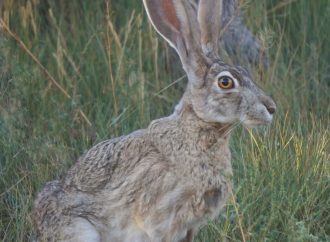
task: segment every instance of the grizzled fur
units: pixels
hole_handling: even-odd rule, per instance
[[[219,15],[222,11],[223,0],[201,0],[196,10],[185,0],[143,0],[149,17],[155,28],[171,45],[178,53],[189,80],[186,91],[172,115],[154,121],[145,129],[136,131],[128,135],[105,141],[98,144],[85,153],[69,171],[64,179],[47,183],[35,201],[34,215],[38,241],[79,241],[98,242],[102,241],[121,242],[177,242],[192,241],[195,233],[207,220],[216,218],[225,204],[231,192],[232,186],[231,182],[232,172],[229,145],[230,132],[239,122],[248,127],[263,124],[269,124],[276,107],[272,99],[264,94],[253,82],[244,68],[224,64],[217,54],[219,32],[220,28]],[[224,78],[233,82],[231,88],[222,88],[219,83]]]
[[[231,176],[230,153],[228,145],[228,127],[214,124],[206,125],[201,121],[186,107],[182,112],[163,119],[153,121],[146,130],[140,130],[126,136],[100,143],[87,152],[69,171],[65,179],[61,182],[55,181],[48,183],[38,197],[36,210],[37,224],[41,241],[56,241],[60,240],[81,241],[75,238],[89,232],[76,222],[84,220],[97,232],[96,241],[177,241],[184,238],[187,233],[201,223],[201,219],[207,217],[214,218],[224,204],[231,188]],[[76,226],[80,226],[80,230],[74,231]]]

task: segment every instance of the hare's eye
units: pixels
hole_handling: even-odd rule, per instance
[[[218,86],[223,89],[230,89],[234,88],[234,82],[232,78],[227,76],[223,76],[219,78],[218,81]]]

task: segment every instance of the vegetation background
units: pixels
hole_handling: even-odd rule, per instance
[[[99,141],[128,133],[136,129],[146,127],[151,120],[170,114],[182,94],[186,81],[177,58],[169,47],[155,32],[147,20],[141,1],[123,0],[118,1],[104,0],[85,1],[45,0],[5,0],[2,11],[0,47],[0,241],[32,241],[33,235],[31,209],[36,194],[46,181],[63,177],[68,169],[83,152]],[[251,67],[255,80],[276,100],[278,107],[274,122],[270,127],[248,132],[240,127],[234,132],[231,143],[233,158],[235,188],[233,197],[223,215],[215,222],[210,222],[197,236],[196,241],[330,241],[330,159],[329,155],[330,93],[330,2],[326,0],[252,0],[241,1],[246,23],[261,40],[269,57],[269,68]]]

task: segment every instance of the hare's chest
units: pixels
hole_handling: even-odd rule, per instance
[[[203,213],[204,217],[206,217],[209,219],[214,219],[219,215],[221,211],[224,207],[228,199],[231,192],[231,183],[223,183],[221,186],[214,188],[209,189],[204,192],[202,199],[201,213]]]
[[[232,170],[230,162],[225,162],[220,166],[215,166],[211,164],[201,162],[195,165],[187,175],[188,179],[195,185],[192,185],[196,188],[196,192],[192,200],[194,211],[197,216],[201,218],[213,219],[217,217],[226,203],[231,193],[232,189]]]

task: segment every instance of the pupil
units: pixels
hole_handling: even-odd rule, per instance
[[[226,78],[224,78],[222,82],[223,85],[226,86],[229,84],[229,80]]]

